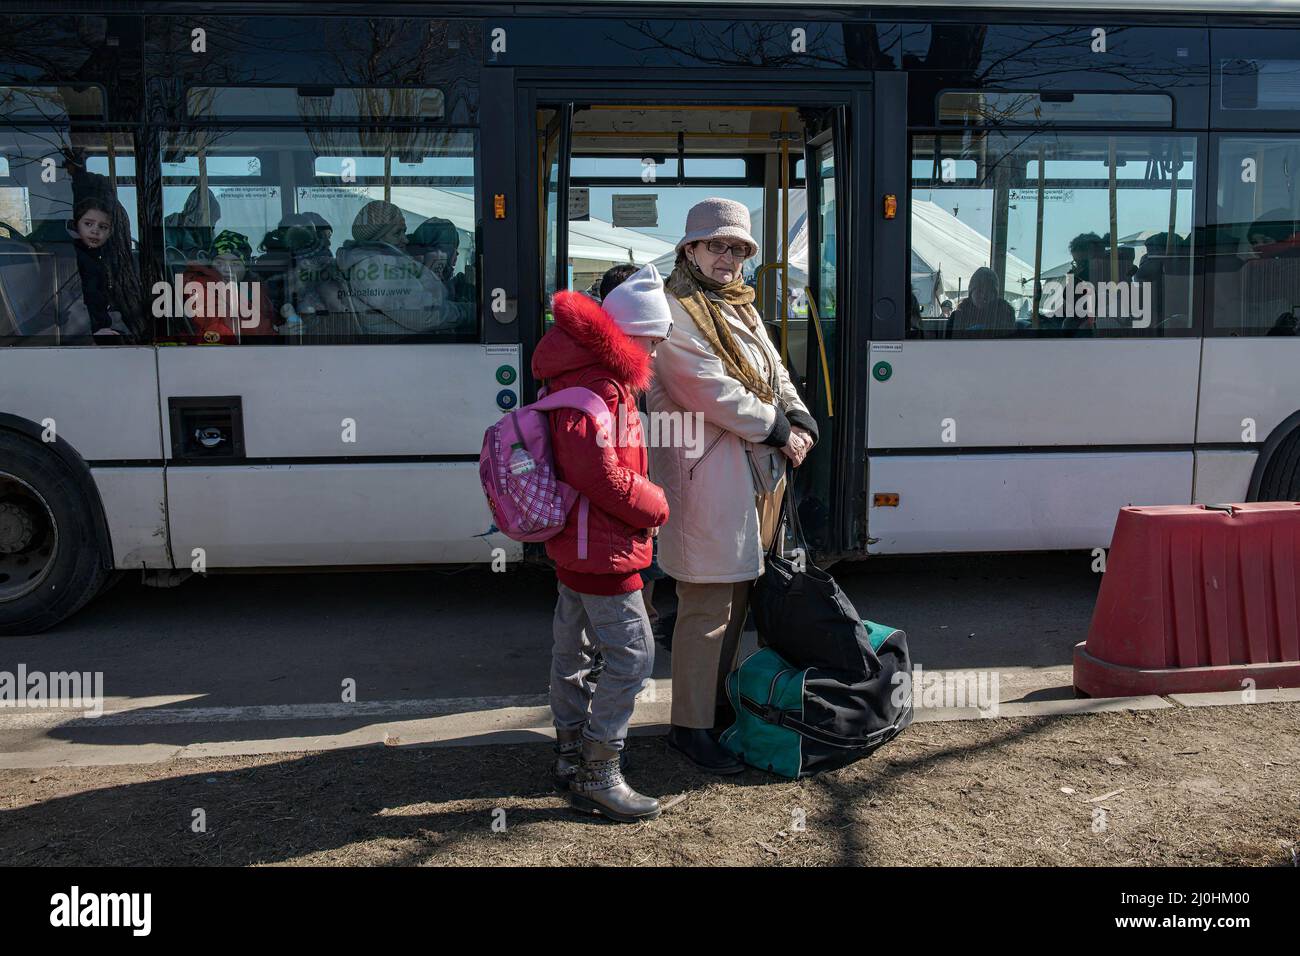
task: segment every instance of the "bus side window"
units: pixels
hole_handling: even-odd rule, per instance
[[[398,341],[467,342],[480,338],[473,242],[476,219],[474,176],[475,131],[438,129],[373,131],[358,129],[269,130],[225,128],[219,137],[175,134],[165,141],[163,155],[164,211],[163,232],[170,278],[185,290],[183,314],[174,314],[169,331],[179,341],[209,344],[365,343]]]
[[[47,345],[119,344],[145,341],[144,309],[136,249],[134,163],[130,139],[122,134],[91,133],[75,128],[73,123],[33,125],[12,122],[0,132],[0,343]],[[39,88],[20,93],[47,102],[55,93]],[[10,99],[20,92],[9,90]]]
[[[1273,136],[1221,136],[1218,142],[1219,183],[1214,193],[1220,202],[1212,211],[1208,250],[1213,301],[1213,327],[1239,335],[1296,335],[1300,296],[1300,197],[1292,187],[1296,171],[1300,169],[1300,134]]]
[[[911,240],[912,288],[917,310],[909,323],[909,337],[978,338],[1095,336],[1116,332],[1161,335],[1167,330],[1191,329],[1194,249],[1192,227],[1196,139],[1170,134],[1037,133],[990,131],[954,136],[916,135],[912,141]]]

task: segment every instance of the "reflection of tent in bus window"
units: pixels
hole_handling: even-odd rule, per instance
[[[912,288],[925,316],[939,316],[942,299],[950,299],[956,303],[968,294],[970,280],[978,268],[989,266],[991,239],[932,201],[913,199],[911,203],[912,217],[911,272]],[[1014,305],[1020,298],[1032,296],[1033,266],[1008,252],[1006,259],[1006,275],[1000,279],[1004,297]]]

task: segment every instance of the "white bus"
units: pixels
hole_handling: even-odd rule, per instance
[[[210,3],[202,13],[127,2],[56,14],[0,5],[0,633],[34,633],[67,617],[122,571],[171,581],[197,570],[401,566],[531,557],[493,529],[476,474],[484,427],[536,393],[528,362],[556,288],[588,288],[614,263],[655,261],[667,273],[690,204],[716,194],[744,201],[763,252],[750,266],[765,317],[820,423],[823,440],[797,476],[803,525],[822,560],[889,554],[1105,548],[1122,505],[1300,498],[1300,3],[1144,3],[1139,13],[1113,3],[604,3],[447,5]]]

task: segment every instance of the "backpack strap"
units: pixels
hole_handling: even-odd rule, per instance
[[[532,410],[545,411],[566,408],[582,411],[596,420],[597,424],[612,433],[613,427],[612,416],[607,405],[603,399],[590,389],[580,386],[572,386],[549,394],[529,406]]]

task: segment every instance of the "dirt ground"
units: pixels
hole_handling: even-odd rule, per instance
[[[419,749],[398,747],[172,762],[147,765],[0,772],[0,859],[11,865],[134,864],[551,865],[1296,865],[1300,834],[1300,703],[1105,713],[1082,716],[917,724],[869,760],[808,780],[790,783],[753,770],[721,781],[696,773],[656,737],[633,738],[629,780],[670,804],[659,821],[629,827],[574,814],[547,787],[548,746],[542,744]],[[193,832],[199,809],[207,832]]]

